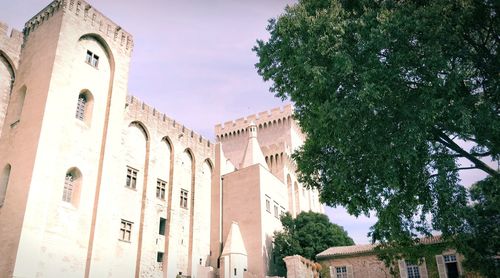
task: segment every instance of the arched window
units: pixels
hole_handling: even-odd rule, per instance
[[[84,119],[85,114],[85,110],[87,103],[87,97],[82,93],[81,92],[78,98],[76,113],[75,117],[78,119],[83,121]]]
[[[91,93],[87,90],[80,92],[80,93],[78,97],[76,109],[75,114],[75,118],[80,120],[83,121],[88,124],[90,123],[92,108],[92,102],[93,98]]]
[[[0,178],[0,207],[2,207],[4,203],[5,199],[10,176],[11,169],[11,165],[9,164],[7,164],[1,173]]]
[[[81,175],[78,169],[75,168],[71,168],[73,169],[68,170],[65,176],[63,191],[62,197],[62,201],[73,204],[74,206],[78,205],[80,189],[81,177]]]
[[[75,178],[72,173],[67,173],[65,178],[62,201],[63,199],[63,201],[71,203],[72,199]]]

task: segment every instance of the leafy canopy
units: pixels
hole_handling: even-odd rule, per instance
[[[271,36],[268,41],[258,41],[255,50],[260,60],[256,66],[263,79],[273,81],[271,91],[283,99],[290,98],[295,104],[295,116],[307,137],[305,144],[294,156],[300,172],[300,180],[308,186],[320,189],[322,201],[331,206],[343,205],[351,214],[358,215],[375,211],[379,221],[371,228],[372,241],[410,241],[433,230],[442,231],[445,237],[466,231],[469,191],[460,183],[459,172],[477,168],[491,178],[490,186],[499,188],[500,173],[480,159],[486,158],[497,162],[500,157],[500,105],[499,78],[500,61],[498,53],[500,23],[498,18],[500,7],[496,1],[486,0],[398,1],[346,0],[300,0],[298,4],[288,7],[279,18],[270,20],[268,30]],[[459,163],[459,158],[468,163]]]
[[[276,264],[277,274],[281,275],[285,275],[286,271],[283,259],[285,256],[299,255],[314,261],[317,254],[333,246],[345,246],[354,244],[353,240],[349,237],[347,233],[341,226],[331,223],[326,215],[320,213],[310,212],[302,212],[293,219],[289,213],[284,214],[281,218],[283,227],[283,231],[279,232],[275,232],[274,241],[273,255],[276,260]]]

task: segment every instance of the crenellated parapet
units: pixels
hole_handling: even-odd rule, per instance
[[[215,127],[215,132],[217,140],[219,141],[223,138],[228,137],[238,136],[246,133],[246,128],[248,127],[249,123],[253,121],[257,126],[259,130],[264,129],[270,128],[276,125],[282,125],[292,121],[293,109],[292,104],[288,104],[282,108],[276,108],[269,111],[265,111],[232,121],[225,122],[224,124],[217,124]]]
[[[285,143],[281,142],[279,143],[273,144],[265,146],[261,146],[262,151],[266,162],[270,168],[273,168],[272,165],[279,165],[279,167],[286,167],[290,171],[295,172],[297,168],[295,161],[292,158],[293,149]]]
[[[183,142],[183,145],[189,146],[194,150],[199,150],[202,152],[210,153],[214,152],[214,144],[209,140],[173,119],[172,119],[165,114],[135,97],[128,95],[126,102],[128,113],[135,119],[145,124],[149,128],[154,128],[157,133],[162,133],[163,136],[168,135],[170,139]]]
[[[113,42],[124,50],[125,52],[130,53],[133,48],[133,36],[109,19],[86,2],[81,0],[55,0],[43,9],[36,15],[26,22],[23,32],[25,39],[41,25],[55,14],[60,11],[71,13],[79,18],[83,22],[89,26],[91,30],[92,30]]]
[[[55,0],[48,5],[38,13],[25,23],[25,25],[23,31],[25,38],[26,38],[42,24],[50,18],[58,11],[62,8],[64,4],[64,0]]]
[[[0,23],[0,55],[5,56],[4,58],[10,63],[13,71],[16,69],[19,62],[20,56],[20,52],[23,41],[23,37],[21,32],[13,28],[9,34],[9,26],[1,21]]]

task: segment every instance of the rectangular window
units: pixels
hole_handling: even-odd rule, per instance
[[[280,206],[280,211],[281,209],[280,214],[281,215],[285,214],[285,212],[286,212],[284,207],[282,206]]]
[[[270,213],[271,213],[271,202],[268,196],[266,196],[266,211]]]
[[[188,206],[188,191],[184,189],[181,189],[180,202],[180,207],[182,208],[186,208],[187,210]]]
[[[85,62],[89,64],[91,64],[92,60],[93,54],[92,52],[87,50]]]
[[[163,262],[163,257],[164,253],[162,252],[157,252],[157,262]]]
[[[345,278],[349,277],[347,275],[347,267],[345,266],[340,266],[342,267],[337,267],[335,268],[336,272],[336,278]]]
[[[130,242],[131,237],[132,225],[133,223],[129,221],[123,219],[121,220],[120,233],[120,240]]]
[[[165,235],[166,219],[161,217],[160,216],[159,229],[159,234],[161,235]]]
[[[88,50],[87,51],[85,61],[88,64],[96,68],[98,68],[99,60],[99,56],[98,56],[92,52]]]
[[[277,203],[274,203],[274,216],[277,218],[279,218],[279,207]]]
[[[444,259],[447,276],[448,277],[459,277],[460,275],[456,255],[444,255],[443,257]]]
[[[416,265],[411,264],[409,261],[406,261],[407,268],[408,278],[420,278],[419,267]]]
[[[456,261],[456,256],[454,255],[445,255],[443,256],[444,258],[445,263],[452,262],[456,262],[457,260]]]
[[[127,172],[126,187],[132,189],[136,189],[137,177],[138,170],[134,169],[130,167],[127,167]]]
[[[166,182],[160,179],[157,179],[156,196],[158,198],[162,200],[165,200],[166,184]]]

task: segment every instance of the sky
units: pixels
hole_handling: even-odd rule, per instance
[[[129,93],[137,97],[191,129],[214,141],[214,125],[288,104],[273,96],[269,91],[270,84],[262,81],[255,68],[257,58],[252,49],[258,39],[267,39],[269,35],[266,29],[268,19],[274,18],[283,13],[285,6],[297,2],[290,0],[90,0],[90,4],[135,37],[130,69],[129,82]],[[21,31],[25,22],[51,2],[47,0],[27,0],[17,1],[1,0],[0,20]],[[368,243],[367,232],[377,219],[362,216],[358,218],[348,215],[343,208],[327,208],[326,212],[331,221],[344,227],[357,244]],[[480,178],[476,172],[468,171],[466,179],[471,180]]]

